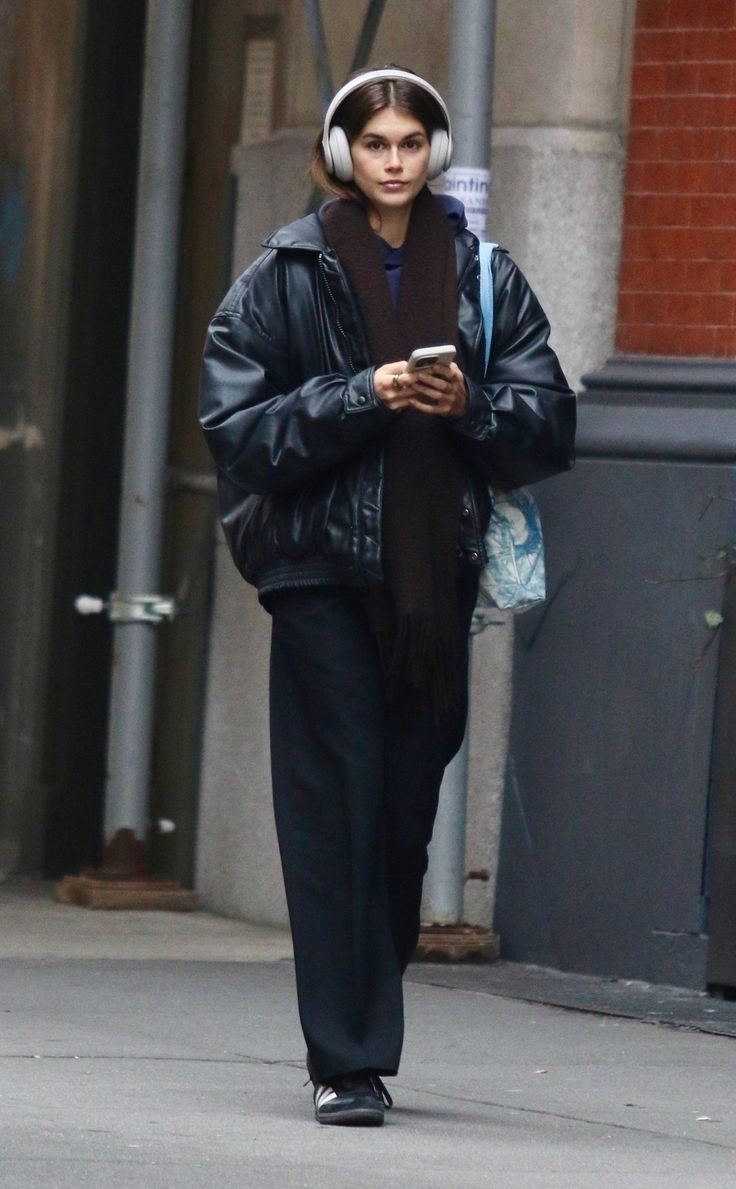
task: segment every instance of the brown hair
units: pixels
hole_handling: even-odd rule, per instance
[[[405,79],[382,78],[372,80],[348,94],[336,111],[332,123],[343,128],[351,145],[371,118],[388,106],[405,112],[421,122],[429,139],[435,130],[447,128],[447,124],[442,110],[432,95],[423,88]],[[315,142],[310,160],[310,174],[315,185],[330,194],[362,203],[362,195],[354,182],[342,182],[327,171],[320,132]],[[349,76],[346,82],[377,69],[396,69],[416,73],[391,63],[382,67],[365,67]]]

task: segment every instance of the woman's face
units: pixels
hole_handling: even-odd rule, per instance
[[[411,204],[426,182],[430,146],[425,128],[419,120],[399,109],[386,107],[371,118],[351,144],[355,183],[370,204],[380,213],[403,208]]]

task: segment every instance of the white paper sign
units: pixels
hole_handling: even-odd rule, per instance
[[[464,203],[469,229],[483,241],[487,236],[489,207],[490,181],[490,170],[481,168],[452,167],[437,182],[442,188],[442,192],[458,199]]]

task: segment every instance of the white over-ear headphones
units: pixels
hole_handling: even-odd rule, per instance
[[[432,179],[449,168],[452,155],[452,138],[449,114],[445,103],[438,91],[424,79],[407,71],[390,68],[384,68],[367,72],[351,80],[338,90],[329,106],[325,117],[322,144],[327,171],[346,183],[353,178],[353,166],[348,138],[343,128],[338,125],[332,126],[332,121],[342,102],[351,93],[366,83],[380,79],[404,79],[427,91],[436,101],[446,122],[446,129],[435,129],[431,136],[427,178]]]

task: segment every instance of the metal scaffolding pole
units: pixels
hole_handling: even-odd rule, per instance
[[[323,116],[328,107],[335,91],[330,64],[320,0],[303,0],[303,4],[320,95]],[[349,75],[365,65],[372,52],[374,42],[385,6],[385,0],[369,0],[351,63]],[[313,187],[305,213],[310,213],[317,210],[324,197],[319,187]]]
[[[335,91],[330,64],[320,0],[303,0],[303,5],[315,67],[323,112],[327,110]],[[349,74],[364,66],[371,53],[385,5],[386,0],[369,0],[350,66]]]
[[[482,239],[486,238],[489,189],[489,166],[491,138],[496,0],[454,0],[453,11],[451,63],[448,103],[452,119],[454,148],[452,169],[446,175],[445,190],[465,200],[471,229]],[[461,750],[446,770],[441,789],[439,807],[434,829],[424,893],[425,917],[429,923],[440,925],[460,924],[463,915],[468,765],[468,735],[467,731]]]
[[[173,613],[154,594],[158,589],[164,508],[165,473],[176,296],[176,281],[188,79],[191,0],[148,0],[143,101],[134,255],[132,305],[129,343],[124,461],[115,607],[114,652],[107,762],[105,837],[107,843],[123,828],[143,842],[147,829],[157,625]]]

